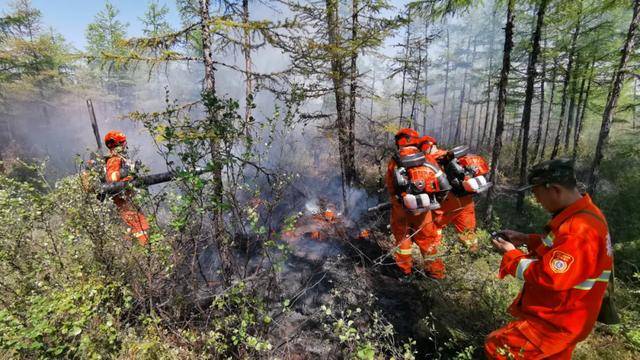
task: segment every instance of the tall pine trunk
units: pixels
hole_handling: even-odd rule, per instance
[[[429,56],[429,41],[430,43],[429,36],[429,22],[427,19],[425,22],[425,49],[424,68],[423,73],[424,71],[424,78],[423,82],[424,82],[423,88],[424,96],[425,100],[428,99],[428,78]],[[429,105],[424,100],[423,111],[423,133],[427,133],[427,113]]]
[[[450,64],[449,60],[450,42],[449,32],[446,28],[446,50],[445,55],[446,59],[445,70],[445,84],[443,96],[442,114],[441,117],[442,131],[440,135],[444,141],[445,133],[445,117],[447,101],[449,80]]]
[[[229,283],[232,272],[232,258],[225,234],[223,214],[224,202],[223,171],[223,154],[222,145],[219,139],[214,138],[210,140],[209,148],[211,157],[212,173],[213,196],[212,203],[214,204],[212,217],[212,221],[214,236],[214,241],[220,257],[222,270],[222,278],[225,284]],[[210,96],[215,96],[215,69],[212,54],[212,34],[210,28],[210,0],[200,0],[200,4],[199,11],[202,22],[201,29],[204,72],[203,89],[203,94]],[[215,129],[221,126],[218,114],[211,112],[207,109],[207,118],[212,124]]]
[[[552,85],[548,109],[547,111],[545,132],[542,143],[540,154],[540,159],[544,160],[546,149],[547,141],[549,136],[549,132],[551,124],[551,116],[553,108],[557,79],[558,60],[557,57],[554,61],[554,69],[552,75]]]
[[[248,138],[250,134],[249,125],[252,114],[253,93],[252,72],[251,47],[251,41],[249,23],[249,0],[242,0],[242,20],[245,27],[243,30],[243,52],[245,63],[245,92],[246,100],[244,124],[246,125],[245,132]]]
[[[462,123],[462,111],[464,103],[465,98],[465,94],[466,84],[468,76],[468,67],[464,72],[462,84],[462,88],[460,96],[460,101],[458,111],[458,118],[456,122],[455,128],[454,143],[458,143],[460,139],[461,127]],[[475,56],[476,46],[474,41],[474,48],[471,63],[473,63]],[[467,48],[467,53],[470,48],[472,39],[469,37]],[[468,54],[466,58],[468,64],[469,60]]]
[[[468,140],[470,148],[473,148],[473,142],[475,134],[476,125],[477,109],[479,103],[476,101],[474,101],[473,110],[473,114],[471,120],[471,127],[470,134],[468,138]],[[480,108],[481,112],[482,108]]]
[[[495,138],[494,134],[495,134],[496,125],[495,122],[496,122],[497,100],[493,105],[490,118],[491,122],[490,126],[488,130],[488,142],[489,148],[493,148],[493,141]]]
[[[563,83],[563,88],[561,104],[561,112],[559,117],[559,121],[553,148],[551,155],[551,159],[554,159],[557,155],[559,151],[561,136],[564,125],[564,121],[568,92],[571,78],[573,62],[575,55],[577,40],[581,25],[581,20],[580,15],[578,21],[573,33],[572,37],[570,50],[568,56],[568,63]]]
[[[338,134],[338,142],[341,170],[343,177],[343,185],[352,185],[355,179],[354,154],[350,152],[349,139],[348,122],[345,110],[346,103],[345,82],[345,72],[343,58],[341,51],[342,45],[338,7],[338,0],[326,0],[326,18],[328,30],[329,52],[331,68],[331,78],[333,85],[333,91],[335,99],[336,115],[336,127]]]
[[[347,156],[347,160],[345,163],[348,168],[345,172],[345,179],[348,185],[351,186],[357,181],[357,170],[355,164],[355,135],[356,111],[357,92],[358,90],[357,85],[358,69],[357,64],[358,54],[358,50],[351,50],[350,79],[350,89],[349,102],[350,106],[349,111],[349,117],[347,125],[347,142],[346,146]],[[352,19],[351,40],[355,43],[358,38],[358,30],[359,26],[358,19],[358,14],[359,0],[352,0]],[[344,211],[348,211],[346,207]]]
[[[576,130],[574,138],[573,152],[572,156],[574,160],[577,158],[577,154],[579,149],[580,138],[584,123],[584,119],[585,115],[588,105],[589,96],[592,82],[594,74],[595,62],[592,62],[591,66],[591,70],[589,76],[587,88],[585,92],[584,98],[582,106],[582,110],[576,124]]]
[[[420,82],[422,67],[422,51],[419,47],[418,52],[418,62],[417,67],[416,82],[414,90],[412,97],[411,114],[410,116],[413,128],[417,130],[418,123],[416,117],[416,104],[420,87]]]
[[[578,133],[578,128],[580,125],[580,116],[581,110],[583,106],[585,95],[585,90],[586,80],[587,80],[585,76],[582,76],[580,83],[580,89],[577,96],[578,100],[576,107],[575,114],[575,118],[573,122],[574,124],[574,134],[571,139],[573,143],[574,149],[575,151],[575,139]],[[566,147],[567,152],[569,151],[570,145]]]
[[[487,222],[491,220],[493,216],[493,199],[495,195],[496,188],[497,174],[500,168],[499,162],[502,145],[502,135],[504,127],[504,120],[507,95],[508,76],[510,70],[511,62],[510,62],[513,45],[514,15],[514,6],[515,0],[508,0],[507,5],[507,11],[505,29],[505,36],[502,65],[501,74],[498,89],[498,96],[497,111],[496,128],[494,144],[492,155],[490,179],[494,184],[489,190],[487,196],[487,203],[486,218]]]
[[[611,125],[624,80],[627,63],[634,50],[636,40],[638,24],[640,20],[640,0],[634,0],[633,15],[621,54],[618,66],[614,74],[603,115],[602,123],[595,154],[594,160],[590,170],[590,175],[588,189],[589,193],[593,195],[597,185],[600,167],[601,162],[606,148]]]
[[[574,115],[576,103],[576,96],[578,93],[577,89],[577,85],[578,77],[580,73],[580,59],[581,58],[577,57],[576,62],[576,66],[572,77],[570,89],[571,98],[570,98],[568,114],[567,118],[564,145],[563,149],[566,154],[569,150],[569,142],[574,125]]]
[[[520,168],[520,186],[525,184],[527,175],[529,135],[532,103],[534,92],[534,86],[536,78],[536,65],[538,56],[540,52],[540,45],[541,31],[543,26],[544,18],[548,0],[542,0],[539,5],[537,15],[536,27],[532,37],[532,50],[530,54],[527,69],[527,76],[524,105],[521,124],[522,128],[522,144]],[[518,193],[516,208],[520,212],[522,211],[524,195],[523,191]]]
[[[534,148],[532,155],[532,163],[536,163],[537,156],[539,151],[542,134],[544,115],[545,93],[546,71],[546,59],[543,55],[542,60],[541,74],[540,85],[540,103],[538,117],[538,122],[535,141]],[[546,46],[546,40],[545,43]]]
[[[400,113],[399,126],[403,128],[405,99],[406,79],[408,70],[408,66],[410,57],[410,44],[411,28],[410,30],[411,22],[411,11],[409,8],[407,16],[406,38],[405,45],[405,56],[403,65],[402,70],[402,82],[400,98]]]
[[[479,148],[483,146],[487,137],[487,126],[489,122],[489,110],[491,101],[492,85],[491,80],[493,73],[493,63],[494,41],[495,27],[496,21],[495,21],[497,9],[494,3],[494,8],[492,12],[491,31],[491,36],[489,42],[489,58],[488,65],[487,84],[487,88],[486,109],[484,122],[482,134],[482,137],[478,144]],[[489,128],[489,133],[491,130]]]

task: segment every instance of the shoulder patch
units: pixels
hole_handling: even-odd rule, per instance
[[[552,257],[549,263],[551,270],[555,273],[565,273],[570,267],[574,260],[573,256],[567,253],[561,251],[555,250],[557,251],[553,251]]]

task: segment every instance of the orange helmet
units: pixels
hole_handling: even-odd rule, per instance
[[[106,144],[107,148],[112,149],[118,146],[125,144],[127,140],[125,135],[121,132],[116,130],[112,130],[107,133],[104,138],[105,146]]]
[[[402,128],[396,133],[395,138],[396,146],[401,147],[411,145],[418,145],[420,136],[418,132],[410,128]]]

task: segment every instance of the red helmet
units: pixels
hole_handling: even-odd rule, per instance
[[[418,132],[410,128],[402,128],[396,133],[395,138],[396,146],[401,147],[411,145],[417,145],[419,142],[420,136]]]
[[[127,140],[125,135],[121,132],[116,130],[112,130],[107,133],[104,138],[105,146],[106,144],[107,148],[112,149],[118,146],[125,144]]]

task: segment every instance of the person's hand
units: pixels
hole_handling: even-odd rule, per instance
[[[516,247],[512,243],[500,237],[493,237],[492,240],[494,247],[502,253],[509,252],[507,251],[514,250]]]
[[[505,229],[507,230],[502,230],[497,233],[498,237],[499,237],[511,243],[516,246],[521,246],[519,245],[525,244],[528,238],[528,235],[517,231],[511,230]]]

